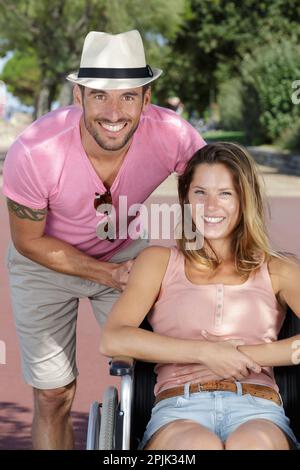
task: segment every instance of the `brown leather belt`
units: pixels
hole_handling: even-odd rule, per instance
[[[241,383],[242,391],[242,395],[248,394],[252,395],[256,397],[262,398],[273,401],[280,406],[282,405],[282,401],[280,396],[273,388],[266,386],[257,384],[245,383]],[[212,381],[204,384],[200,384],[196,383],[189,386],[189,393],[195,393],[203,391],[224,391],[237,392],[237,386],[235,382],[227,381]],[[162,400],[165,399],[176,396],[184,395],[184,386],[180,386],[169,389],[163,391],[159,393],[156,397],[155,401],[155,405]]]

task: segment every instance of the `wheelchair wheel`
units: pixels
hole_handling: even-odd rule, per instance
[[[115,449],[115,438],[116,422],[118,402],[118,393],[116,387],[110,387],[105,390],[102,408],[101,425],[100,429],[99,442],[99,450],[111,450]]]
[[[88,424],[87,437],[87,444],[86,449],[89,450],[99,450],[99,438],[101,422],[100,406],[98,402],[94,401],[90,408]]]

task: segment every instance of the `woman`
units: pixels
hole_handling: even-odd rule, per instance
[[[271,367],[293,364],[293,344],[300,336],[278,341],[277,336],[283,323],[287,304],[300,317],[300,265],[295,261],[278,254],[270,248],[264,222],[264,206],[257,171],[253,159],[240,147],[227,143],[208,144],[193,156],[179,180],[179,199],[183,215],[185,204],[190,203],[193,222],[197,222],[197,230],[202,233],[204,224],[204,242],[202,248],[192,250],[184,232],[184,223],[177,248],[150,247],[140,254],[133,267],[127,287],[110,314],[103,332],[101,353],[110,356],[131,356],[144,361],[157,362],[156,402],[140,448],[154,449],[287,449],[299,446],[286,418]],[[148,316],[153,332],[143,330],[138,327],[153,305],[153,309]],[[196,211],[200,204],[203,208],[202,221],[196,220]]]

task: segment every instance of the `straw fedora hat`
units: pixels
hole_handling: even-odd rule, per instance
[[[66,77],[71,82],[91,88],[96,89],[123,89],[139,87],[147,84],[158,78],[163,71],[159,69],[153,69],[146,63],[143,43],[140,34],[137,30],[130,31],[118,34],[110,34],[103,32],[97,32],[93,31],[88,34],[85,39],[81,59],[80,68],[77,73],[72,73]]]

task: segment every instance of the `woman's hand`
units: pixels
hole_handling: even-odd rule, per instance
[[[224,371],[224,375],[219,374],[209,368],[208,364],[191,364],[181,367],[174,372],[173,377],[177,379],[178,384],[185,383],[187,382],[204,384],[210,381],[229,380],[240,380],[248,375],[252,371],[258,373],[262,370],[260,366],[247,356],[243,354],[244,357],[239,356],[240,352],[236,350],[237,346],[244,344],[242,340],[224,340],[224,337],[213,335],[203,330],[202,333],[203,338],[210,342],[219,344],[219,349],[216,349],[216,353],[218,357],[222,357],[221,354],[224,354],[224,344],[220,343],[228,343],[225,347],[225,358],[227,362],[224,364],[219,358],[218,365]],[[242,366],[240,371],[235,368],[232,368],[239,364]],[[228,367],[228,361],[236,361],[232,363],[234,365]],[[246,369],[245,367],[245,363],[240,361],[246,359]],[[228,375],[230,370],[232,370],[232,375]],[[229,350],[230,356],[227,354]]]
[[[244,341],[237,339],[224,340],[224,337],[209,334],[209,333],[204,330],[202,332],[203,337],[208,341],[201,357],[202,364],[206,366],[212,373],[224,379],[230,379],[241,380],[249,375],[250,371],[257,373],[261,373],[261,367],[249,357],[237,350],[237,347],[243,345]]]

